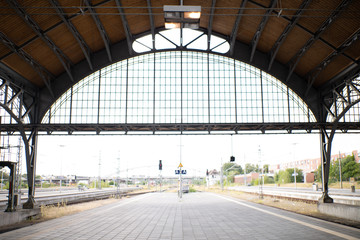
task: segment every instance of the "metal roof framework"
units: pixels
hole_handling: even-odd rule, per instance
[[[294,129],[302,128],[306,130],[317,128],[321,131],[323,144],[327,144],[327,148],[323,148],[323,164],[326,180],[328,172],[332,138],[336,130],[359,129],[358,123],[344,123],[340,121],[349,109],[359,103],[360,87],[352,83],[360,74],[360,49],[359,32],[360,2],[353,0],[326,0],[322,1],[302,0],[245,0],[237,2],[224,0],[211,1],[189,0],[183,1],[185,5],[201,5],[203,10],[200,26],[208,35],[217,34],[230,40],[230,51],[224,55],[253,65],[274,76],[298,94],[307,104],[314,114],[319,123],[300,125],[284,124],[240,125],[232,126],[221,124],[214,125],[142,126],[84,126],[98,132],[108,130],[121,129],[126,132],[130,129],[143,129],[154,132],[163,129],[180,132],[187,130],[198,129],[236,131],[245,129],[263,130],[261,131],[285,129],[290,132]],[[154,38],[155,33],[163,29],[164,25],[162,6],[166,4],[179,5],[178,1],[168,0],[150,1],[145,2],[125,0],[87,0],[84,5],[73,6],[73,2],[64,0],[32,0],[27,1],[9,0],[0,2],[0,13],[2,20],[0,27],[0,77],[5,81],[1,87],[11,87],[15,95],[10,99],[5,99],[1,106],[16,119],[17,125],[13,126],[1,124],[1,131],[6,132],[20,131],[26,146],[29,184],[29,201],[27,207],[33,207],[33,183],[37,131],[82,131],[82,125],[71,126],[59,125],[48,126],[40,124],[41,118],[53,103],[66,91],[86,76],[110,64],[136,55],[131,48],[132,40],[150,32]],[[17,97],[22,105],[27,111],[16,116],[8,107]],[[331,201],[327,194],[327,182],[324,182],[324,201]],[[30,124],[22,124],[22,118],[29,116]],[[340,109],[334,108],[339,101],[346,107]],[[333,121],[327,121],[329,114]]]

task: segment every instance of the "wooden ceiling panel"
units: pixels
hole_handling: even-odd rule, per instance
[[[191,1],[188,0],[183,2],[187,4],[185,5],[190,5],[201,6],[201,10],[200,25],[201,28],[207,29],[209,24],[211,12],[212,1],[201,0],[197,0]],[[216,10],[217,5],[216,3],[215,8]],[[214,23],[214,17],[213,19],[213,25]],[[213,31],[213,28],[212,29]]]
[[[154,18],[154,24],[156,28],[163,27],[164,27],[164,23],[163,6],[166,5],[175,5],[179,4],[179,2],[175,0],[169,1],[162,1],[152,0],[151,3],[153,16]]]
[[[353,63],[349,60],[349,59],[341,55],[339,55],[320,73],[314,84],[315,87],[321,86],[323,84],[327,82],[327,81],[335,76],[345,69],[348,66]]]
[[[216,2],[216,6],[215,15],[213,19],[213,31],[226,35],[231,35],[234,24],[236,20],[236,14],[237,16],[239,10],[238,9],[241,5],[241,1],[227,0],[219,0]],[[230,6],[237,9],[219,9],[221,8],[225,8]],[[209,27],[206,25],[207,26],[202,26],[205,28]],[[226,14],[230,14],[227,17]]]
[[[300,19],[298,23],[304,27],[312,32],[316,32],[323,22],[326,21],[334,9],[336,9],[342,0],[315,0],[310,3],[309,7],[305,10]]]
[[[129,25],[131,33],[134,35],[145,32],[150,30],[150,22],[147,7],[147,2],[144,0],[122,0],[122,5],[124,8],[124,12]],[[129,7],[141,7],[139,8],[127,8]]]
[[[3,57],[11,52],[9,48],[3,44],[1,42],[0,44],[0,59],[4,58]]]
[[[98,51],[104,48],[104,43],[96,26],[94,22],[94,21],[90,15],[80,15],[71,19],[72,22],[91,50],[94,52]]]
[[[61,22],[60,18],[50,4],[49,1],[29,0],[17,0],[19,4],[23,7],[27,14],[29,14],[34,21],[39,25],[41,29],[45,31],[50,28],[54,26],[57,23]]]
[[[281,18],[275,17],[273,14],[269,19],[268,23],[263,31],[258,44],[258,49],[263,52],[270,52],[271,49],[285,28],[288,24],[289,23],[285,20]]]
[[[281,46],[277,55],[277,60],[283,64],[287,64],[291,59],[298,51],[301,47],[303,47],[310,37],[308,33],[307,33],[303,30],[299,28],[295,27],[289,34]]]
[[[360,40],[358,37],[357,41],[354,42],[345,52],[345,53],[351,57],[356,60],[359,60],[360,52]]]
[[[17,72],[32,83],[40,87],[41,87],[45,84],[44,83],[40,77],[34,70],[29,63],[28,63],[19,56],[16,54],[12,54],[4,59],[3,61],[6,65],[12,69]]]
[[[54,52],[40,39],[36,39],[36,40],[26,46],[23,50],[32,56],[32,58],[40,64],[55,76],[62,73],[64,69]]]
[[[4,34],[10,39],[17,45],[19,46],[30,39],[36,36],[36,35],[32,30],[23,20],[21,17],[17,16],[15,10],[14,10],[4,1],[0,1],[0,15],[1,13],[0,22],[0,31]]]
[[[255,5],[251,3],[246,4],[246,8],[251,8],[244,11],[244,15],[241,19],[239,30],[237,34],[237,40],[239,40],[248,44],[250,44],[254,36],[263,17],[261,16],[267,12],[263,9],[259,8]]]
[[[100,7],[102,8],[97,8],[96,11],[99,15],[99,18],[103,25],[107,34],[109,36],[111,43],[114,43],[126,38],[126,37],[120,15],[115,2],[110,2],[107,4],[105,4]]]
[[[62,10],[66,13],[68,17],[78,14],[81,12],[81,9],[85,9],[85,3],[84,5],[83,1],[76,1],[76,2],[73,0],[57,0],[57,1],[62,8]]]
[[[356,31],[360,28],[360,1],[351,1],[353,2],[346,8],[350,11],[345,11],[341,13],[334,23],[323,33],[321,37],[333,45],[333,46],[338,47],[344,42]]]
[[[316,41],[302,57],[299,62],[295,71],[302,76],[304,76],[309,72],[315,68],[328,56],[332,53],[332,49],[325,44],[320,41]]]
[[[47,34],[49,38],[53,41],[56,46],[61,49],[64,54],[70,59],[72,63],[76,63],[84,59],[84,56],[82,51],[78,43],[72,34],[68,29],[65,24],[64,24],[51,31]]]

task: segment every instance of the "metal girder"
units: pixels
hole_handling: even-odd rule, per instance
[[[32,18],[19,4],[16,0],[7,0],[8,3],[16,12],[28,25],[48,46],[55,54],[63,66],[72,82],[74,79],[71,70],[72,63],[70,60],[53,42],[44,32],[40,27]]]
[[[0,38],[3,43],[4,44],[13,52],[17,54],[19,56],[31,66],[32,66],[34,70],[41,78],[48,89],[51,95],[54,97],[54,95],[51,86],[51,79],[55,78],[50,72],[41,65],[35,61],[32,57],[10,40],[6,35],[1,32],[0,33]]]
[[[350,3],[353,0],[343,0],[341,4],[336,8],[329,18],[326,19],[319,28],[314,34],[305,44],[292,58],[288,63],[289,67],[290,66],[288,75],[286,79],[287,82],[290,78],[300,60],[305,53],[315,42],[315,41],[319,39],[321,35],[337,18]]]
[[[234,132],[249,131],[247,134],[251,132],[256,133],[274,131],[278,131],[275,133],[281,133],[288,134],[290,129],[292,133],[295,131],[302,131],[311,132],[311,130],[318,130],[322,128],[329,130],[334,128],[337,130],[341,130],[345,129],[357,131],[360,129],[360,122],[341,122],[337,123],[331,122],[319,123],[311,122],[313,123],[306,122],[308,123],[216,123],[202,124],[204,123],[194,124],[183,124],[175,123],[153,124],[91,124],[24,124],[21,126],[24,131],[29,132],[36,128],[38,132],[51,133],[65,133],[69,134],[75,132],[80,133],[85,132],[88,134],[98,134],[101,132],[122,132],[127,133],[150,132],[154,133],[169,132],[186,132],[190,134],[195,132],[195,134],[206,133],[214,133],[218,132],[230,134],[234,134]],[[16,124],[0,124],[0,132],[14,132],[19,131],[19,126]]]
[[[210,44],[211,40],[212,29],[214,14],[215,10],[216,0],[212,0],[211,8],[210,13],[208,26],[207,39],[207,49],[209,52],[210,48]]]
[[[111,44],[110,40],[102,23],[101,22],[99,17],[89,1],[90,0],[84,0],[91,15],[96,25],[101,36],[103,40],[108,57],[109,61],[112,62],[112,57],[110,49],[110,44]]]
[[[60,5],[57,0],[49,0],[49,1],[55,9],[58,15],[62,20],[64,22],[68,29],[72,34],[78,43],[88,63],[91,70],[93,70],[93,65],[91,61],[91,50],[78,31],[72,23],[68,18],[66,14]]]
[[[232,32],[230,36],[230,56],[232,56],[234,52],[234,48],[237,34],[239,27],[242,16],[245,9],[245,6],[248,0],[243,0],[240,7],[239,12],[238,12],[236,20],[233,27]]]
[[[305,78],[308,79],[308,87],[306,92],[305,95],[307,95],[309,90],[312,86],[318,76],[333,59],[337,56],[341,54],[345,51],[356,41],[360,38],[360,29],[356,32],[348,39],[338,48],[333,52],[315,68],[307,74]]]
[[[155,28],[154,19],[152,11],[151,0],[147,0],[147,3],[149,15],[150,23],[152,38],[152,50],[155,50]],[[130,49],[132,49],[130,45],[129,48]],[[122,21],[124,22],[123,19]],[[124,28],[125,30],[125,25]],[[125,19],[125,16],[124,17]]]
[[[327,83],[323,85],[318,89],[323,93],[324,97],[326,95],[334,89],[338,87],[339,85],[343,85],[344,83],[357,77],[360,73],[360,59],[345,69],[340,73],[333,78],[326,82]]]
[[[8,124],[17,126],[15,131],[18,131],[24,143],[25,149],[25,154],[27,170],[28,192],[28,201],[23,204],[23,208],[27,208],[31,209],[34,208],[35,204],[34,196],[35,192],[35,174],[36,154],[37,132],[36,128],[32,127],[25,130],[25,126],[29,126],[22,123],[22,122],[10,108],[5,104],[0,103],[0,107],[2,107],[16,122],[16,124]],[[31,134],[27,138],[26,131],[31,131]],[[4,127],[0,124],[0,130]]]
[[[131,55],[133,54],[132,45],[133,37],[131,32],[130,29],[129,25],[126,19],[126,18],[121,2],[121,0],[115,0],[118,10],[120,14],[120,16],[122,20],[123,25],[126,36],[126,38],[128,46],[129,54]],[[154,47],[155,42],[153,38],[154,43],[153,44]],[[149,0],[148,3],[149,5]]]
[[[349,104],[345,97],[336,90],[334,88],[333,92],[334,94],[343,100],[343,102],[346,102],[344,103]]]
[[[9,82],[9,84],[13,86],[10,87],[17,89],[21,89],[25,91],[28,94],[33,97],[35,96],[38,89],[35,85],[31,83],[26,79],[13,70],[8,67],[8,66],[1,62],[0,63],[0,78],[4,80],[5,81]]]
[[[250,62],[252,62],[255,52],[258,43],[262,33],[267,23],[271,13],[272,13],[277,2],[277,0],[272,0],[272,1],[262,20],[259,25],[257,30],[254,35],[252,40],[251,43],[252,48],[250,58]]]
[[[283,43],[291,31],[296,25],[299,20],[301,15],[306,7],[310,4],[312,0],[304,0],[294,15],[291,19],[289,23],[286,27],[273,46],[270,52],[270,60],[268,68],[268,72],[270,70],[278,52]]]
[[[13,102],[15,100],[22,94],[23,94],[23,92],[21,89],[20,91],[13,95],[10,100],[5,103],[5,104],[8,108]]]
[[[348,83],[351,88],[360,95],[360,90],[352,83]]]

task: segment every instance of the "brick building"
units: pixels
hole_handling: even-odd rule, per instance
[[[272,173],[276,173],[280,171],[280,170],[284,170],[290,168],[294,168],[294,167],[302,170],[305,178],[304,181],[307,182],[313,182],[314,180],[314,173],[318,168],[321,163],[321,158],[313,158],[315,159],[310,159],[298,160],[290,162],[273,165],[269,165],[269,172]],[[353,155],[355,159],[355,161],[359,164],[360,154],[358,151],[359,150],[355,150],[350,153],[341,153],[335,154],[331,156],[331,160],[334,161],[340,158],[342,159],[349,155]]]

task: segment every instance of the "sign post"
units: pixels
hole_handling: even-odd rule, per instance
[[[179,195],[178,193],[179,199],[182,199],[182,168],[183,166],[181,162],[180,163],[178,167],[179,169],[180,174],[179,172]]]

